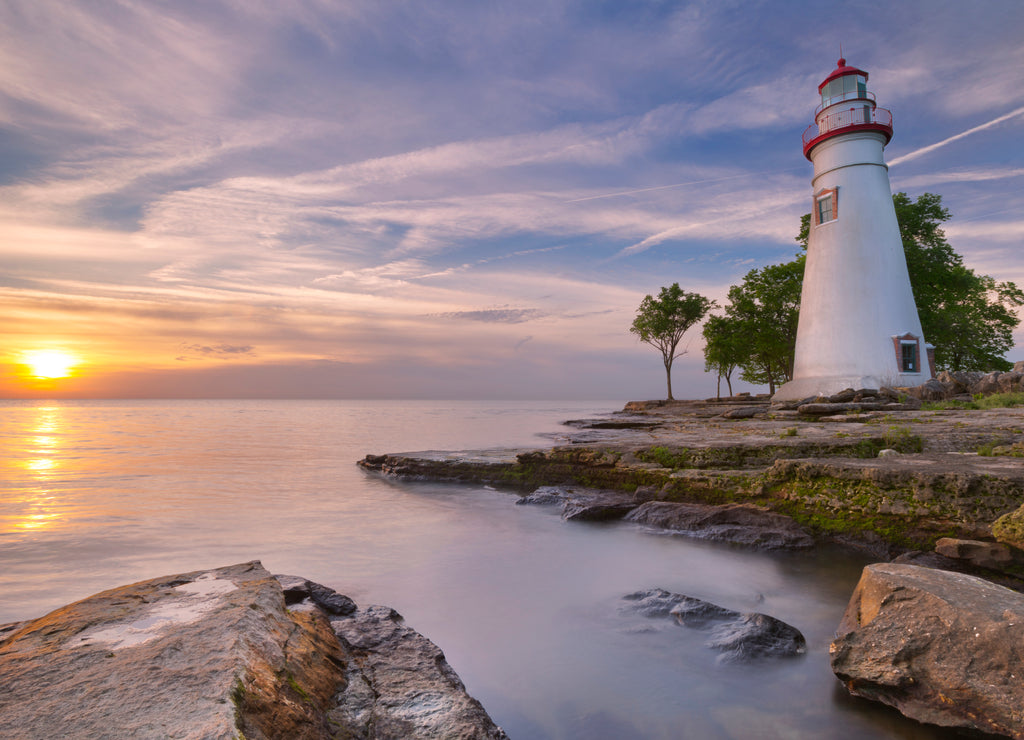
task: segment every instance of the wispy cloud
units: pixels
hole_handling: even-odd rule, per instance
[[[889,166],[895,166],[922,156],[979,132],[993,127],[1004,122],[1024,115],[1024,106],[997,117],[985,123],[970,128],[962,132],[895,158],[889,161]]]

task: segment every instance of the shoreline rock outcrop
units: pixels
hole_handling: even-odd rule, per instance
[[[974,576],[904,564],[887,563],[866,566],[830,648],[832,670],[852,694],[890,705],[912,719],[928,723],[1024,739],[1024,595]]]
[[[0,629],[0,673],[4,678],[0,709],[6,736],[29,740],[58,737],[121,738],[194,738],[264,740],[325,740],[329,738],[458,738],[462,740],[500,740],[507,737],[466,690],[438,647],[405,625],[397,613],[386,607],[358,608],[352,600],[322,585],[294,576],[274,577],[257,561],[237,565],[158,578],[105,591],[36,619]]]

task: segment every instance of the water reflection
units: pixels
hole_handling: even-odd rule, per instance
[[[37,531],[49,527],[60,519],[55,496],[51,488],[55,476],[61,469],[63,453],[62,445],[64,422],[61,408],[48,406],[35,409],[35,415],[28,420],[23,433],[15,432],[12,448],[23,452],[13,461],[15,466],[24,470],[20,480],[15,480],[15,488],[23,491],[22,495],[9,502],[13,510],[7,519],[11,529],[15,531]]]

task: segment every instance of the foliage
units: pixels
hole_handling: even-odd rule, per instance
[[[790,380],[792,376],[799,306],[805,258],[801,255],[791,262],[748,271],[741,285],[731,287],[728,295],[730,303],[726,306],[724,316],[710,318],[704,335],[708,340],[705,351],[706,367],[722,372],[728,359],[741,369],[741,378],[749,383],[769,385],[769,392],[774,393],[777,384]]]
[[[717,396],[721,396],[721,379],[726,379],[729,396],[733,395],[731,376],[747,356],[747,339],[739,330],[739,325],[722,316],[710,316],[703,326],[703,334],[705,341],[705,372],[716,371],[718,381]]]
[[[1012,366],[1003,356],[1013,345],[1012,333],[1020,321],[1014,309],[1024,305],[1024,293],[1013,282],[998,282],[990,276],[978,275],[963,264],[963,259],[946,240],[940,224],[950,218],[950,212],[941,205],[941,196],[926,192],[913,201],[901,191],[892,197],[900,230],[912,288],[925,339],[936,347],[935,358],[938,369],[961,370],[1009,370]],[[797,240],[806,250],[809,237],[810,214],[804,214]]]
[[[661,352],[667,378],[667,400],[673,400],[671,381],[671,368],[674,360],[687,351],[677,352],[678,344],[687,330],[706,316],[717,303],[699,294],[684,292],[676,282],[669,287],[663,287],[656,299],[650,295],[645,296],[638,309],[637,315],[630,328],[631,332],[637,335],[642,342],[652,345]]]

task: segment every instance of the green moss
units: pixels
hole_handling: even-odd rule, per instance
[[[300,685],[291,672],[288,672],[286,676],[286,681],[289,687],[302,698],[303,701],[309,704],[314,704],[313,700],[301,685]]]

